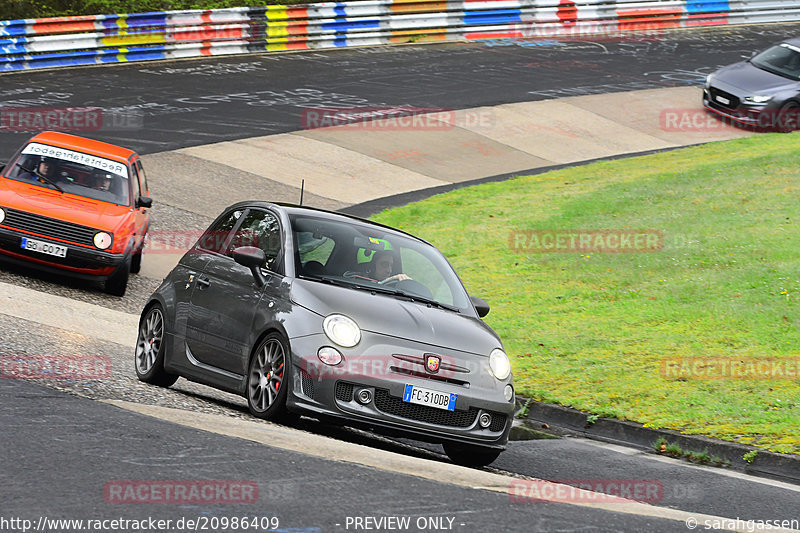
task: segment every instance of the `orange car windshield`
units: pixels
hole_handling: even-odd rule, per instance
[[[120,205],[130,205],[128,169],[124,164],[100,157],[37,143],[30,143],[9,167],[6,174],[7,178],[47,188],[59,190],[66,193]]]

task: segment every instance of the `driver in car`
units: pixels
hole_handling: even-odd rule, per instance
[[[372,278],[380,283],[387,283],[393,281],[400,281],[413,279],[407,275],[402,273],[392,275],[394,264],[394,253],[389,250],[379,250],[374,252],[372,259],[367,271],[367,274],[372,276]]]
[[[20,165],[23,171],[17,175],[18,178],[27,179],[35,181],[39,181],[41,176],[51,180],[55,178],[55,166],[51,159],[42,157],[35,171],[31,170],[25,166]]]

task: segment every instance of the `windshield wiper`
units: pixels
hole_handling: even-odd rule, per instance
[[[372,286],[355,283],[326,276],[305,276],[301,275],[300,278],[309,280],[318,281],[334,285],[353,288],[370,292],[402,297],[411,301],[415,301],[455,312],[460,313],[460,309],[456,307],[427,298],[395,289],[378,286]]]
[[[460,312],[460,310],[453,306],[439,302],[438,301],[421,296],[396,289],[391,289],[383,287],[373,287],[361,285],[356,285],[357,288],[383,294],[385,294],[407,298],[412,301],[415,301],[455,312]]]
[[[37,170],[28,169],[21,164],[17,162],[16,166],[27,172],[36,176],[41,182],[50,184],[55,188],[62,193],[66,192],[62,188],[53,181],[46,177]]]

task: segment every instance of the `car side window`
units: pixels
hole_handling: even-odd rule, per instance
[[[201,236],[196,245],[197,248],[217,253],[224,253],[226,249],[225,244],[231,231],[243,213],[243,210],[235,210],[220,219],[215,223]]]
[[[254,246],[263,250],[266,257],[265,269],[275,271],[277,261],[281,251],[281,243],[280,228],[277,218],[270,212],[257,209],[249,209],[242,222],[235,232],[227,249],[227,254],[231,256],[234,249],[244,246]]]
[[[311,232],[299,232],[297,235],[298,239],[300,260],[303,265],[313,261],[319,262],[323,266],[327,265],[335,246],[335,242],[331,237],[321,235],[316,239]]]

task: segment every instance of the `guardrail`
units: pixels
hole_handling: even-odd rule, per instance
[[[796,0],[365,0],[359,1],[204,10],[175,11],[0,21],[0,72],[41,68],[274,51],[389,44],[396,43],[484,39],[552,37],[658,31],[671,28],[800,20],[800,6]]]

